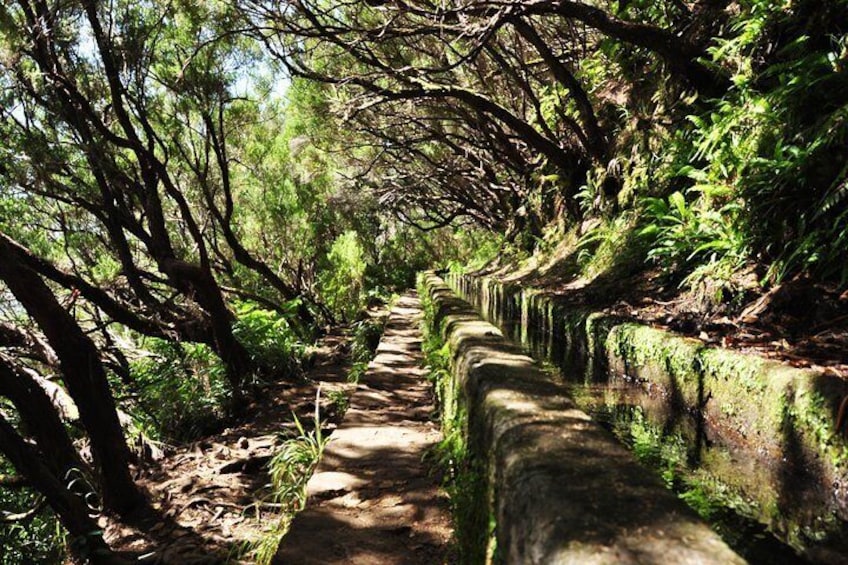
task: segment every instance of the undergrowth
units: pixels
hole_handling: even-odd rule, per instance
[[[355,231],[349,230],[335,239],[326,258],[328,268],[320,271],[318,279],[321,296],[328,307],[334,315],[343,321],[351,320],[364,306],[366,297],[365,276],[367,264],[363,247],[358,235]]]
[[[293,300],[286,304],[285,312],[266,309],[253,302],[247,301],[239,301],[234,304],[236,319],[233,329],[236,338],[244,345],[254,362],[261,371],[275,379],[297,375],[300,371],[306,348],[304,343],[298,338],[295,325],[299,300]]]
[[[844,71],[848,50],[843,1],[825,4],[811,1],[777,2],[754,0],[742,4],[729,23],[730,34],[711,47],[712,64],[730,70],[733,86],[723,96],[690,113],[674,133],[665,135],[660,153],[667,156],[651,175],[650,189],[641,200],[646,224],[644,232],[655,239],[648,256],[663,268],[689,271],[715,262],[738,268],[748,259],[763,266],[762,283],[772,285],[801,272],[842,285],[848,283],[844,252],[848,236],[848,167],[844,166],[848,148],[848,80]]]
[[[295,515],[306,506],[306,486],[314,470],[321,458],[328,439],[323,434],[320,417],[320,386],[316,394],[312,428],[307,430],[297,416],[293,414],[297,435],[285,441],[280,449],[269,462],[268,471],[270,479],[269,492],[265,500],[257,502],[257,514],[264,508],[270,509],[270,515],[266,520],[271,524],[260,538],[246,542],[237,548],[236,555],[241,558],[249,558],[258,565],[269,565],[273,560],[281,540],[287,532]]]
[[[225,367],[220,358],[205,344],[172,341],[156,338],[141,338],[137,342],[127,339],[127,343],[132,345],[128,382],[114,384],[126,391],[125,396],[130,399],[129,410],[140,433],[150,438],[179,441],[189,441],[217,431],[228,414],[230,393],[225,373]],[[262,308],[253,302],[241,301],[234,304],[235,314],[234,333],[247,350],[259,372],[248,376],[247,381],[257,385],[261,380],[288,378],[299,375],[306,348],[297,336],[291,320],[295,315],[298,302],[292,301],[284,313]]]
[[[61,563],[65,556],[66,535],[55,515],[45,505],[41,496],[27,488],[0,488],[0,560],[5,565],[26,565],[34,563]],[[6,478],[10,477],[13,469],[4,458],[0,457],[0,476]],[[15,514],[27,516],[12,520],[8,517]],[[31,510],[40,509],[30,514]]]
[[[352,366],[348,374],[348,382],[357,383],[366,370],[377,349],[385,327],[386,319],[384,315],[376,318],[367,317],[352,324],[351,356]]]
[[[224,415],[227,395],[224,365],[208,346],[201,344],[181,343],[154,338],[146,338],[140,344],[136,358],[130,364],[132,387],[137,395],[134,415],[145,435],[158,439],[188,441],[215,431]]]

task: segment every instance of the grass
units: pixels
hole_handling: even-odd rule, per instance
[[[306,506],[306,485],[321,458],[328,439],[322,432],[319,409],[321,390],[319,386],[316,396],[312,428],[308,431],[298,417],[293,414],[297,435],[285,441],[280,450],[269,462],[268,469],[270,479],[269,493],[265,502],[258,503],[258,507],[273,508],[275,513],[270,525],[261,537],[245,542],[234,553],[234,558],[251,560],[258,565],[267,565],[271,563],[283,538],[288,531],[294,516]],[[365,372],[382,335],[386,318],[364,320],[353,325],[352,356],[353,364],[348,374],[348,381],[356,383]],[[343,389],[327,392],[327,398],[335,405],[338,412],[343,415],[349,405],[349,397]]]
[[[339,390],[328,391],[327,397],[335,407],[337,413],[339,418],[343,417],[349,406],[349,396],[345,390],[339,389]]]
[[[273,508],[276,512],[268,529],[260,538],[243,543],[235,552],[234,557],[251,560],[258,565],[269,565],[273,559],[281,540],[288,531],[294,516],[306,506],[306,485],[321,458],[328,439],[323,434],[320,417],[320,399],[321,389],[319,385],[316,395],[312,430],[307,430],[297,416],[293,414],[297,435],[285,441],[280,450],[271,460],[268,467],[270,482],[270,492],[265,502],[257,505]]]

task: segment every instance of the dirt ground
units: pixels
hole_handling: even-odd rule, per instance
[[[320,410],[325,433],[333,432],[342,417],[327,395],[334,390],[351,391],[355,385],[346,382],[349,367],[347,338],[340,333],[333,333],[322,339],[316,351],[315,363],[304,379],[296,383],[279,382],[267,385],[244,410],[244,416],[222,432],[185,445],[169,446],[138,470],[136,478],[140,486],[151,494],[152,509],[143,516],[136,527],[104,523],[104,536],[110,545],[121,553],[143,563],[191,565],[205,563],[239,562],[239,546],[261,535],[278,511],[270,501],[267,490],[270,480],[266,466],[286,438],[296,434],[292,413],[307,425],[311,422],[318,386],[322,390]]]
[[[152,508],[133,526],[103,523],[106,541],[121,554],[142,563],[189,565],[250,562],[240,550],[247,541],[259,538],[278,517],[278,508],[270,501],[267,465],[287,437],[296,435],[292,412],[305,424],[312,421],[318,387],[321,391],[320,412],[324,435],[331,434],[323,459],[310,482],[308,507],[296,517],[276,557],[274,563],[437,564],[451,562],[448,550],[452,532],[448,501],[424,456],[440,438],[438,427],[432,420],[434,410],[432,392],[422,366],[418,300],[406,295],[392,311],[375,359],[357,385],[346,382],[350,367],[347,338],[337,332],[324,338],[317,349],[314,366],[301,382],[269,384],[244,410],[245,417],[221,432],[186,445],[167,447],[137,471],[136,481],[151,494]],[[351,403],[343,416],[328,397],[335,391],[344,391]]]

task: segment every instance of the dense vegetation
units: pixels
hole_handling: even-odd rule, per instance
[[[111,560],[91,512],[131,521],[147,502],[129,474],[146,440],[195,438],[235,411],[262,379],[296,379],[303,349],[326,324],[353,320],[370,296],[410,286],[418,269],[548,252],[564,239],[575,239],[583,273],[596,273],[611,254],[654,265],[685,285],[720,289],[714,302],[727,301],[739,293],[744,271],[765,287],[799,275],[844,289],[848,283],[848,142],[848,3],[842,0],[701,0],[690,2],[529,0],[452,2],[364,0],[350,3],[181,0],[166,2],[16,0],[0,7],[0,406],[2,508],[16,514],[0,532],[15,560],[47,560],[57,549],[45,540],[62,526],[75,555]]]

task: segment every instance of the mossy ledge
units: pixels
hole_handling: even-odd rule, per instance
[[[485,462],[486,493],[477,503],[488,507],[496,522],[497,550],[495,560],[510,563],[745,563],[696,514],[664,487],[658,476],[637,463],[632,454],[576,406],[565,390],[518,348],[503,337],[499,329],[481,319],[470,304],[457,297],[439,276],[424,274],[421,287],[434,305],[433,328],[440,332],[450,351],[452,384],[463,394],[468,414],[468,445],[472,455]]]
[[[706,345],[701,341],[601,313],[568,309],[540,291],[484,277],[465,275],[447,275],[448,284],[496,324],[505,328],[512,338],[562,366],[574,379],[592,382],[623,378],[640,384],[677,411],[698,419],[706,437],[730,446],[757,462],[757,479],[718,465],[705,469],[750,501],[761,511],[757,518],[797,549],[816,561],[831,562],[844,549],[848,516],[848,442],[835,426],[840,403],[848,394],[848,381],[813,370],[794,368],[774,360]]]

